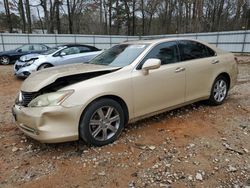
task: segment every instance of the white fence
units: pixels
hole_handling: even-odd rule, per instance
[[[79,43],[84,44],[93,45],[99,48],[104,49],[108,48],[123,41],[145,39],[165,38],[172,37],[179,37],[192,38],[201,40],[206,41],[217,46],[218,47],[228,51],[237,52],[250,52],[250,30],[245,31],[234,31],[224,32],[202,33],[181,34],[163,35],[141,36],[131,36],[109,35],[76,35],[62,34],[58,35],[50,34],[10,34],[4,33],[0,34],[0,51],[4,51],[17,48],[19,46],[25,44],[33,44],[42,43],[51,46],[73,43]]]

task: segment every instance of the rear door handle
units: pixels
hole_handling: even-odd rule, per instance
[[[185,71],[185,68],[181,67],[177,67],[179,68],[176,68],[175,72],[177,73]]]
[[[216,64],[220,62],[220,61],[216,59],[212,61],[212,64]]]

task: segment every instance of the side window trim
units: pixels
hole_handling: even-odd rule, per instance
[[[201,43],[197,41],[189,40],[178,40],[177,43],[179,51],[180,58],[180,62],[183,62],[188,61],[201,59],[214,57],[218,55],[217,54],[216,51],[215,51],[206,45]],[[208,56],[204,57],[198,58],[187,60],[182,60],[182,54],[180,48],[180,42],[182,41],[186,41],[195,42],[204,46],[205,47],[206,55]],[[214,55],[212,56],[209,55],[209,51],[208,49],[212,50],[214,53]]]

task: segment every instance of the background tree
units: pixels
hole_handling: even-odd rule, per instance
[[[12,21],[11,16],[9,2],[8,0],[4,0],[5,15],[6,15],[8,26],[9,32],[12,33],[13,31]]]
[[[37,0],[33,1],[27,0],[0,0],[0,4],[4,6],[4,16],[0,17],[0,22],[4,24],[0,26],[3,29],[13,32],[13,25],[16,32],[19,28],[23,32],[31,32],[38,29],[48,33],[66,33],[75,34],[79,33],[88,34],[111,34],[134,35],[164,34],[173,33],[212,32],[234,30],[250,29],[250,4],[249,0],[153,0],[85,0]],[[14,15],[20,18],[20,24],[13,24],[12,16]]]

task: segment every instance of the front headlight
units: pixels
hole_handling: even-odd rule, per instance
[[[37,59],[36,57],[36,59],[32,59],[28,61],[24,64],[24,66],[28,66],[34,63]]]
[[[40,107],[51,106],[55,106],[59,105],[68,97],[73,93],[73,90],[68,90],[66,91],[61,91],[50,93],[44,94],[37,97],[31,101],[28,105],[28,107]]]

